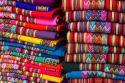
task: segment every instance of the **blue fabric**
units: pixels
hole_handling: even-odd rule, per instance
[[[33,5],[20,2],[16,1],[16,7],[22,8],[23,9],[36,11],[37,9],[37,5]],[[48,11],[51,11],[52,9],[52,7],[48,6],[46,7],[48,7]]]
[[[116,75],[108,73],[103,72],[106,74],[106,77],[104,76],[102,71],[94,71],[95,74],[96,72],[96,75],[95,76],[93,74],[91,77],[91,73],[88,77],[90,77],[90,78],[94,76],[95,77],[97,77],[109,78],[119,80],[125,80],[125,76]],[[72,78],[76,78],[80,79],[83,78],[87,78],[85,77],[83,77],[82,74],[83,74],[82,71],[74,71],[70,72],[67,72],[66,74],[66,78],[69,78],[67,79]],[[89,73],[93,71],[83,71],[87,73]]]
[[[42,49],[40,48],[41,49],[41,53],[42,55],[45,54],[54,56],[63,57],[64,57],[66,50],[66,48],[65,47],[61,47],[53,51],[49,50]],[[24,48],[25,46],[26,45],[16,43],[8,42],[4,41],[3,44],[5,46],[11,46],[15,47]]]

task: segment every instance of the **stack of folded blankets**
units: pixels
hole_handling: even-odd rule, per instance
[[[63,76],[62,66],[62,62],[64,58],[65,52],[66,50],[64,46],[66,42],[65,36],[66,34],[65,22],[63,20],[64,13],[61,9],[61,0],[0,0],[0,83],[8,82],[15,83],[53,83],[57,82],[59,83],[63,82],[64,74]]]
[[[69,30],[67,34],[67,38],[68,42],[67,47],[67,52],[64,59],[65,61],[63,64],[63,68],[66,73],[66,77],[68,80],[69,78],[68,83],[125,83],[125,32],[125,1],[123,0],[63,0],[62,2],[62,6],[65,12],[65,17],[67,24],[67,29]]]

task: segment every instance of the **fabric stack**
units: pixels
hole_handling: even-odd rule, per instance
[[[63,20],[64,13],[61,9],[61,0],[0,0],[0,69],[0,83],[6,82],[17,83],[53,83],[57,82],[59,83],[63,81],[64,77],[62,69],[62,62],[64,58],[65,52],[66,50],[64,46],[66,42],[65,35],[66,37],[66,32],[65,23]]]
[[[68,42],[67,47],[67,52],[65,56],[65,61],[63,64],[63,68],[66,73],[66,77],[68,80],[69,78],[68,83],[120,83],[125,83],[125,48],[124,50],[125,44],[125,23],[125,1],[121,0],[63,0],[62,2],[62,6],[65,12],[65,17],[67,24],[67,26],[66,26],[68,30],[67,37]]]

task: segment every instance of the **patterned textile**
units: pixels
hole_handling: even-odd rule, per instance
[[[29,10],[38,11],[51,11],[53,8],[51,6],[47,6],[41,5],[40,6],[34,5],[32,3],[32,5],[24,3],[23,3],[16,1],[10,1],[4,0],[0,2],[0,5],[4,6],[8,5],[6,6],[13,6],[25,9]]]
[[[63,38],[61,39],[53,40],[49,40],[36,38],[26,36],[22,35],[14,34],[6,32],[0,32],[2,34],[0,36],[3,37],[12,39],[16,39],[22,41],[29,42],[35,44],[39,44],[47,46],[51,46],[52,47],[58,44],[59,42],[65,40]]]
[[[79,79],[84,78],[90,78],[94,77],[95,79],[95,77],[100,78],[107,78],[119,80],[125,80],[125,76],[116,75],[108,73],[107,73],[100,71],[74,71],[66,73],[66,78],[81,78]]]
[[[68,72],[75,71],[80,71],[84,70],[89,71],[101,71],[113,74],[125,76],[125,68],[124,70],[125,66],[124,65],[120,65],[106,64],[86,64],[78,63],[80,64],[68,63],[63,63],[63,65],[64,71]],[[69,67],[70,66],[72,67]]]
[[[66,46],[69,46],[67,47],[68,51],[67,50],[68,54],[72,54],[79,53],[81,54],[86,53],[123,53],[124,55],[125,51],[124,47],[108,46],[104,45],[88,44],[84,44],[74,43],[70,43]]]
[[[84,11],[70,11],[66,12],[66,22],[78,21],[89,20],[102,21],[106,21],[107,17],[106,19],[107,15],[107,12],[104,10],[86,10]]]
[[[105,63],[118,64],[123,64],[124,66],[125,62],[125,54],[100,54],[88,53],[84,53],[82,54],[66,54],[65,57],[64,61],[67,62],[69,62],[74,63],[72,62],[77,63],[104,63],[107,64]]]
[[[31,29],[37,30],[48,31],[57,31],[57,32],[61,31],[65,31],[64,26],[65,28],[64,24],[62,24],[54,26],[47,25],[35,24],[30,23],[26,22],[23,22],[15,20],[5,19],[0,19],[0,23],[4,23],[3,22],[7,24],[16,25],[16,26],[25,27]]]
[[[89,78],[85,79],[69,79],[67,83],[124,83],[125,81],[119,80],[115,80],[107,78]]]
[[[67,39],[69,43],[79,43],[94,44],[106,45],[115,46],[125,46],[124,40],[125,42],[125,37],[122,35],[118,36],[120,35],[109,34],[105,34],[93,33],[88,33],[86,32],[82,33],[72,32],[68,32],[67,35]]]
[[[17,34],[29,36],[39,38],[53,39],[56,39],[60,37],[61,35],[61,34],[56,32],[42,31],[31,29],[29,29],[25,27],[20,27],[15,25],[7,24],[0,24],[0,29],[1,31],[15,33],[16,34],[17,32]],[[47,34],[47,35],[46,36],[46,34]]]
[[[121,12],[125,12],[125,1],[119,0],[62,0],[62,6],[64,10],[65,11],[69,11],[80,10],[95,9],[103,9],[112,11]]]
[[[76,32],[90,32],[103,33],[110,34],[108,33],[120,35],[125,35],[125,25],[123,24],[118,23],[104,22],[90,21],[85,21],[81,22],[72,22],[67,24],[67,27],[69,31]]]
[[[89,21],[87,20],[91,21],[89,20],[94,21],[107,21],[114,22],[125,23],[124,17],[125,19],[125,13],[110,12],[103,10],[84,10],[82,11],[70,11],[66,12],[66,22],[70,23],[68,22],[78,21],[82,21],[86,20]]]

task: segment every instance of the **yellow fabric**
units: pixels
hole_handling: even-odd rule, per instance
[[[63,81],[64,77],[64,75],[60,77],[58,77],[47,75],[43,74],[42,79],[43,79],[55,82],[61,83]]]
[[[39,44],[47,46],[53,46],[51,47],[55,46],[60,42],[64,40],[64,38],[54,40],[50,40],[42,39],[41,37],[41,39],[27,36],[15,34],[6,32],[1,32],[0,30],[0,35],[1,37],[10,38],[18,40],[27,42],[35,44]]]

